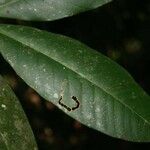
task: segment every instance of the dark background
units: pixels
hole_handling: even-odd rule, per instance
[[[116,61],[130,72],[130,73],[139,84],[150,94],[150,18],[150,0],[114,0],[114,1],[95,10],[90,11],[71,17],[51,22],[27,22],[18,20],[4,19],[0,19],[0,23],[5,23],[18,24],[35,27],[41,29],[56,33],[59,33],[76,39],[84,43]],[[0,57],[0,67],[1,74],[5,76],[10,82],[17,96],[20,100],[27,115],[36,138],[36,140],[40,150],[80,150],[97,149],[134,150],[134,149],[139,150],[150,149],[150,143],[133,143],[110,137],[92,129],[88,128],[76,121],[66,115],[52,104],[44,100],[32,89],[25,84],[15,73],[10,66],[6,63],[2,57]]]

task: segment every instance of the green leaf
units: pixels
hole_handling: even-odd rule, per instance
[[[0,150],[18,150],[16,149],[23,150],[30,150],[28,149],[36,150],[37,148],[32,131],[26,117],[20,104],[10,87],[8,86],[1,76],[0,77]]]
[[[142,141],[146,142],[150,141],[150,97],[140,88],[129,74],[120,66],[108,58],[81,43],[77,41],[67,37],[27,27],[6,25],[0,25],[0,51],[4,57],[10,64],[22,79],[42,96],[53,103],[70,116],[84,124],[107,134],[119,138],[134,141]],[[67,111],[78,105],[79,100],[79,107],[71,111]]]
[[[111,1],[112,0],[4,0],[0,1],[0,17],[14,18],[18,19],[27,20],[43,20],[47,21],[54,20],[62,18],[67,17],[89,10],[94,9],[98,7]]]

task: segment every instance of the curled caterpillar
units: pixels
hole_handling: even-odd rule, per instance
[[[62,95],[59,100],[59,104],[63,107],[69,111],[71,111],[71,108],[61,102],[62,100]]]
[[[72,98],[76,103],[77,105],[74,107],[72,107],[72,110],[74,110],[78,108],[80,104],[78,100],[75,96],[72,96]]]
[[[79,103],[78,99],[74,96],[72,96],[72,101],[73,99],[76,103],[76,106],[71,108],[66,105],[63,103],[62,102],[62,95],[59,100],[59,104],[63,107],[69,111],[73,111],[78,108],[79,108],[80,103]]]

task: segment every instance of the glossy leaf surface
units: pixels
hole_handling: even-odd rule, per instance
[[[112,136],[133,141],[150,141],[150,98],[137,84],[131,76],[120,66],[108,58],[92,49],[77,41],[67,37],[50,33],[35,29],[26,27],[0,25],[0,51],[4,57],[10,64],[22,79],[42,96],[53,103],[69,115],[84,124],[88,126]],[[76,109],[71,111],[70,109]]]
[[[3,1],[0,0],[0,17],[14,18],[18,19],[29,20],[43,20],[47,21],[50,20],[54,20],[70,16],[89,10],[94,9],[98,7],[111,1],[112,0],[1,0]]]

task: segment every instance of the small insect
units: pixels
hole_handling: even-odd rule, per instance
[[[74,96],[72,96],[72,99],[78,104],[74,107],[72,107],[72,110],[74,110],[78,108],[80,104],[76,97]]]
[[[61,102],[62,100],[62,95],[59,100],[59,104],[63,107],[69,111],[72,111],[78,108],[79,108],[80,103],[79,103],[78,99],[74,96],[72,96],[72,98],[76,103],[77,105],[76,106],[71,108]]]
[[[65,108],[69,111],[71,111],[71,108],[61,102],[62,100],[62,95],[59,100],[59,104],[63,107]]]

